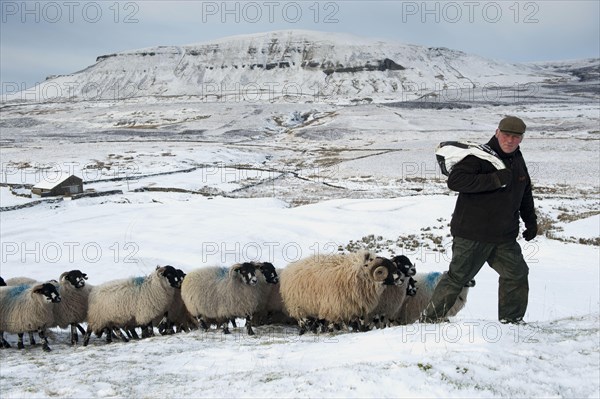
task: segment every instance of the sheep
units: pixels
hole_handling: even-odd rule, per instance
[[[222,326],[222,331],[226,334],[230,333],[228,326],[229,320],[238,317],[246,317],[246,328],[248,335],[254,335],[252,328],[252,316],[260,304],[262,291],[255,286],[260,282],[256,274],[256,264],[246,262],[235,264],[229,268],[221,267],[207,267],[194,270],[187,274],[182,285],[182,298],[186,307],[191,314],[198,319],[203,329],[208,330],[208,323],[214,320],[217,326]]]
[[[91,287],[84,281],[88,279],[87,274],[83,273],[79,270],[73,270],[62,273],[58,281],[58,290],[61,295],[62,301],[54,307],[53,311],[54,319],[53,325],[57,326],[64,329],[70,326],[71,332],[71,345],[78,343],[78,328],[84,336],[85,331],[80,324],[86,320],[88,305],[88,299]]]
[[[0,286],[7,286],[6,282],[5,281],[1,276],[0,278]]]
[[[5,285],[8,286],[29,285],[38,284],[39,282],[32,278],[21,276],[19,277],[13,277],[6,280]],[[30,331],[28,333],[30,345],[32,346],[36,344],[34,336],[34,332]],[[57,282],[55,280],[51,280],[50,283],[56,283],[55,286],[57,286]]]
[[[53,322],[53,306],[62,300],[55,286],[50,283],[42,283],[44,284],[10,286],[0,287],[0,331],[1,347],[6,348],[11,347],[4,338],[4,332],[14,333],[18,333],[18,348],[23,350],[23,333],[36,330],[39,334],[40,338],[43,342],[43,351],[51,351],[45,332],[46,328]]]
[[[265,298],[265,302],[253,316],[253,321],[255,325],[276,324],[286,324],[288,325],[295,324],[296,321],[290,317],[285,308],[281,295],[280,284],[267,285],[268,289]],[[279,268],[275,272],[280,276],[283,269]]]
[[[417,290],[416,295],[407,297],[395,317],[395,321],[401,325],[411,324],[419,320],[421,313],[425,309],[431,298],[434,290],[444,273],[436,272],[418,273],[415,277]],[[455,303],[446,314],[447,317],[455,316],[459,311],[463,309],[466,303],[469,288],[475,286],[475,280],[471,280],[464,286]]]
[[[188,311],[183,302],[181,294],[181,287],[175,290],[175,293],[165,315],[164,316],[160,316],[154,319],[153,324],[158,326],[159,332],[162,335],[171,334],[175,333],[174,326],[179,331],[189,331],[192,329],[197,328],[197,322]],[[186,275],[181,269],[176,269],[183,283],[185,279]]]
[[[175,289],[181,287],[181,278],[174,267],[168,266],[159,267],[148,276],[115,280],[93,287],[89,296],[87,319],[88,324],[83,343],[86,347],[93,331],[100,337],[105,330],[107,333],[107,342],[112,342],[112,331],[124,341],[129,341],[121,332],[120,328],[139,325],[151,328],[153,319],[165,313],[174,295]]]
[[[57,326],[61,328],[71,327],[71,344],[76,344],[78,340],[77,328],[84,335],[85,331],[79,323],[84,322],[87,314],[88,299],[90,288],[85,282],[88,278],[86,274],[78,270],[73,270],[62,274],[57,282],[56,280],[49,281],[57,287],[62,299],[60,303],[53,307],[54,321],[48,326]],[[26,285],[37,284],[36,280],[26,277],[15,277],[7,280],[8,285]],[[36,344],[30,331],[30,340],[32,345]]]
[[[373,327],[382,328],[393,322],[393,318],[398,312],[411,288],[403,284],[408,277],[409,281],[416,273],[416,269],[412,262],[404,255],[392,257],[391,261],[396,265],[400,276],[399,283],[395,285],[391,284],[387,285],[381,296],[377,305],[369,314],[367,320],[371,321]]]
[[[304,334],[314,320],[332,323],[332,327],[341,324],[359,322],[362,329],[365,318],[377,305],[386,285],[399,283],[399,277],[395,263],[385,258],[379,257],[368,251],[360,251],[355,253],[328,255],[314,255],[289,264],[281,273],[281,295],[288,314],[297,321],[300,328],[300,334]]]
[[[27,277],[15,277],[7,279],[5,284],[8,286],[29,285],[38,283],[38,281],[34,279]]]

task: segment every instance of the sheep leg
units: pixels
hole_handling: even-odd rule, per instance
[[[319,327],[319,331],[320,333],[324,333],[328,332],[328,323],[326,319],[319,319],[318,322]]]
[[[336,330],[340,330],[340,326],[337,324],[333,322],[330,322],[327,327],[328,332],[331,333],[335,332]]]
[[[247,315],[246,318],[246,324],[247,334],[251,336],[255,334],[252,328],[252,315]]]
[[[131,339],[139,340],[140,338],[135,329],[136,328],[127,328],[126,330],[127,336]]]
[[[310,329],[313,334],[317,334],[318,332],[319,322],[317,319],[309,318],[309,327]]]
[[[42,347],[45,352],[50,352],[51,350],[50,346],[49,348],[48,340],[45,334],[45,330],[44,329],[40,329],[38,332],[39,336],[43,343],[43,345]]]
[[[92,333],[92,331],[90,327],[88,326],[87,330],[84,335],[83,342],[83,346],[87,346],[89,342],[90,337]]]
[[[0,349],[9,348],[10,348],[10,344],[4,339],[4,332],[2,331],[0,331],[0,335],[1,343]]]
[[[77,328],[75,324],[71,324],[70,326],[71,332],[71,345],[76,345],[78,341],[78,335]]]
[[[209,328],[204,319],[200,316],[199,315],[198,320],[199,324],[202,329],[204,329],[204,331],[208,331]]]
[[[360,317],[358,318],[360,329],[360,331],[365,332],[370,330],[370,328],[368,324],[366,322],[364,317]]]
[[[103,334],[105,331],[107,336],[106,339],[106,343],[108,344],[112,343],[113,333],[112,329],[107,327],[101,330],[101,334]]]
[[[141,326],[142,336],[142,338],[148,338],[154,336],[154,333],[151,321],[150,323],[144,326]]]
[[[352,328],[352,332],[357,332],[361,331],[362,327],[362,323],[363,324],[360,318],[356,317],[357,318],[353,318],[350,322],[348,326]]]
[[[167,312],[165,314],[161,320],[158,325],[158,330],[161,335],[165,335],[169,334],[169,326],[171,330],[170,334],[171,333],[173,333],[172,326],[170,326],[170,323],[167,316]]]
[[[129,342],[129,340],[120,328],[116,327],[115,326],[112,330],[117,338],[121,339],[124,342]]]
[[[236,323],[235,318],[233,318],[230,320],[233,328],[237,328],[237,327]]]
[[[18,333],[18,343],[17,345],[18,349],[24,349],[23,336],[25,335],[22,333]]]
[[[231,334],[230,330],[229,329],[229,321],[227,320],[223,323],[222,324],[222,329],[224,334]]]
[[[302,335],[306,333],[307,331],[307,320],[305,319],[300,319],[298,322],[299,328],[300,326],[299,335]]]
[[[79,331],[82,335],[83,336],[86,332],[80,324],[76,323],[74,324]]]

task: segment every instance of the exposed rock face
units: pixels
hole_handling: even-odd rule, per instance
[[[106,100],[153,96],[198,96],[209,101],[223,101],[228,98],[234,101],[278,101],[293,97],[306,101],[321,100],[356,99],[378,97],[401,101],[415,98],[424,94],[454,88],[466,89],[493,84],[500,86],[543,80],[546,76],[531,66],[506,64],[444,48],[434,48],[379,41],[338,34],[304,31],[278,31],[226,38],[207,43],[184,46],[164,46],[99,56],[95,64],[74,74],[51,78],[40,85],[41,100]]]

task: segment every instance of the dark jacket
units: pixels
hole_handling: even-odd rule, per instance
[[[517,238],[519,231],[519,215],[527,225],[536,223],[536,219],[530,179],[524,159],[519,148],[511,154],[504,153],[500,148],[497,138],[494,136],[487,144],[496,151],[505,164],[512,172],[512,180],[510,184],[503,188],[496,174],[496,168],[489,162],[473,156],[468,156],[454,166],[449,176],[447,184],[450,189],[459,193],[451,223],[451,231],[452,235],[475,241],[494,243],[507,242]]]

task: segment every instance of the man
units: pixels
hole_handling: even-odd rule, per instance
[[[522,120],[512,115],[501,120],[495,134],[487,144],[500,156],[506,168],[498,170],[490,162],[472,155],[465,157],[451,169],[447,184],[451,190],[459,192],[451,222],[451,233],[453,237],[453,253],[448,273],[442,277],[421,317],[421,322],[432,323],[446,321],[446,313],[453,305],[462,289],[479,271],[486,261],[499,275],[498,304],[498,319],[504,323],[522,323],[528,302],[528,267],[522,255],[521,249],[516,240],[519,232],[519,216],[523,219],[526,228],[522,235],[528,242],[537,235],[537,218],[535,213],[530,178],[519,145],[522,141],[526,126]]]

